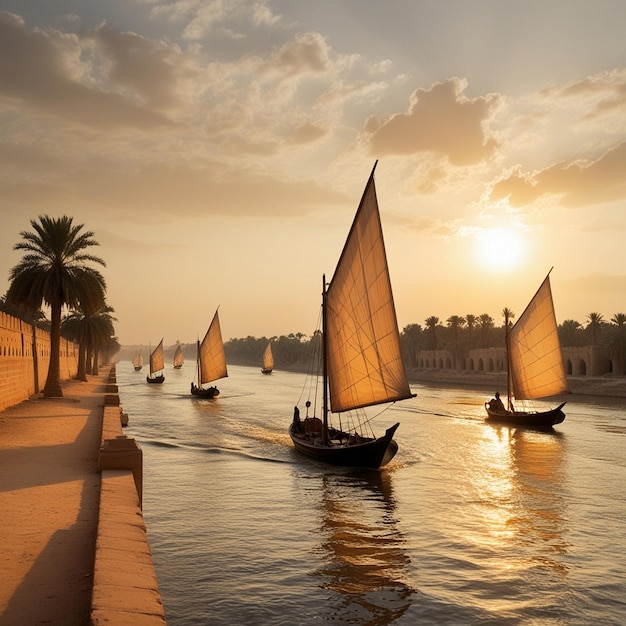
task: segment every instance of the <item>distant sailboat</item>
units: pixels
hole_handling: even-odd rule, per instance
[[[273,370],[274,366],[274,361],[270,342],[268,342],[263,354],[263,365],[261,370],[263,374],[271,374]]]
[[[180,369],[184,363],[184,357],[182,349],[180,345],[181,344],[177,344],[174,355],[173,360],[173,365],[174,369]]]
[[[399,448],[393,437],[399,423],[392,426],[379,438],[361,432],[361,425],[369,425],[367,418],[349,427],[350,415],[343,412],[414,397],[409,387],[401,353],[397,323],[374,182],[374,165],[332,280],[327,286],[323,276],[321,349],[322,377],[321,416],[308,415],[312,402],[306,401],[307,416],[301,421],[299,407],[295,407],[289,433],[296,450],[314,459],[336,465],[378,469],[392,459]],[[330,411],[339,414],[337,428],[330,425]],[[321,404],[314,401],[313,410]]]
[[[197,346],[197,385],[191,382],[191,394],[197,397],[210,399],[218,396],[220,392],[215,386],[207,387],[203,387],[203,385],[228,376],[224,348],[222,339],[218,312],[216,311],[212,321],[202,342],[198,341]]]
[[[165,379],[163,372],[164,368],[163,339],[162,339],[156,348],[150,355],[150,373],[146,378],[147,382],[158,384],[163,383]]]
[[[549,272],[540,288],[518,320],[509,331],[509,316],[505,316],[507,365],[507,407],[503,406],[498,393],[495,398],[485,404],[487,420],[534,428],[549,428],[564,421],[565,417],[563,410],[564,402],[555,408],[544,411],[524,411],[514,407],[513,398],[517,401],[543,398],[568,392],[568,384],[563,362],[549,278]]]
[[[132,362],[135,371],[139,371],[142,369],[143,365],[143,359],[141,351],[138,350],[135,354],[135,355]]]

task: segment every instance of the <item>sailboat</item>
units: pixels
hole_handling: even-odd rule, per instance
[[[135,371],[139,371],[142,369],[143,365],[143,359],[141,351],[137,350],[134,356],[132,363]]]
[[[202,342],[198,340],[197,345],[197,385],[191,382],[191,394],[197,397],[209,399],[213,398],[219,395],[219,391],[216,386],[207,387],[203,387],[203,385],[228,376],[224,348],[221,333],[218,311],[216,311],[212,321]]]
[[[563,410],[564,402],[555,408],[543,411],[528,411],[515,409],[513,402],[543,398],[569,392],[561,350],[551,290],[549,272],[533,298],[515,324],[509,329],[509,316],[505,314],[507,368],[507,405],[503,406],[501,401],[496,405],[499,395],[485,404],[487,420],[540,429],[547,429],[564,421],[565,417]]]
[[[182,349],[179,343],[177,343],[173,359],[173,365],[174,369],[180,369],[184,363],[184,357]]]
[[[263,363],[261,372],[264,374],[271,374],[274,367],[274,361],[271,346],[271,342],[268,342],[263,354]]]
[[[306,417],[301,420],[299,407],[295,405],[293,420],[288,430],[296,451],[317,460],[335,465],[378,469],[388,463],[397,452],[398,446],[393,437],[399,423],[388,428],[383,436],[375,437],[371,431],[366,435],[360,427],[370,426],[367,418],[353,422],[352,410],[415,397],[410,390],[401,353],[400,342],[374,181],[375,162],[333,277],[328,286],[324,275],[322,281],[321,334],[316,334],[321,341],[322,394],[321,417],[314,415],[319,402],[306,401]],[[331,413],[337,414],[338,428],[331,425]]]
[[[147,382],[158,384],[163,383],[165,379],[163,372],[164,368],[163,339],[162,339],[156,348],[150,355],[150,373],[146,378]]]

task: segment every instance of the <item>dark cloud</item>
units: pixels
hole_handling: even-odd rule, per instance
[[[140,105],[121,94],[103,90],[94,85],[93,77],[88,80],[84,74],[86,67],[81,59],[82,52],[81,41],[77,35],[51,30],[29,29],[21,17],[5,12],[0,12],[0,96],[15,105],[24,106],[49,116],[65,119],[72,122],[101,129],[122,128],[133,128],[144,130],[173,125],[165,116]]]
[[[407,113],[395,114],[388,118],[369,118],[363,133],[368,141],[371,153],[378,156],[393,154],[408,155],[423,152],[431,152],[446,156],[451,164],[461,166],[473,165],[489,157],[498,144],[487,135],[486,124],[501,100],[496,94],[470,99],[462,95],[466,86],[463,80],[454,78],[445,82],[435,84],[429,89],[418,89],[412,94],[410,107]]]
[[[556,194],[561,196],[561,202],[564,206],[575,208],[600,204],[626,199],[626,142],[607,152],[595,161],[576,161],[560,163],[533,173],[514,172],[494,185],[491,197],[496,200],[508,197],[509,203],[516,207],[527,206],[546,194]]]

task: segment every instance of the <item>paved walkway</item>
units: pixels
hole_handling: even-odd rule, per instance
[[[39,624],[79,626],[89,623],[89,617],[100,488],[100,475],[97,470],[103,400],[108,378],[108,368],[87,382],[67,381],[62,384],[64,398],[29,400],[0,412],[0,626],[29,626]]]

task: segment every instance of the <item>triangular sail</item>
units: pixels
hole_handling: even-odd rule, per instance
[[[143,365],[143,360],[142,355],[140,351],[137,351],[133,359],[133,366],[136,367],[142,367]]]
[[[201,385],[228,376],[226,364],[225,352],[222,339],[218,312],[216,312],[210,326],[199,348],[199,384]]]
[[[162,339],[159,344],[151,354],[150,357],[150,373],[152,374],[156,372],[164,369],[163,341]]]
[[[379,213],[374,180],[372,172],[334,275],[329,285],[326,296],[325,331],[331,411],[338,412],[412,397],[402,358],[394,304]]]
[[[181,344],[177,344],[174,355],[173,359],[173,363],[174,367],[180,367],[183,365],[184,361],[184,357],[182,349],[180,345]]]
[[[270,342],[268,342],[263,354],[263,370],[272,370],[274,366],[274,361]]]
[[[516,399],[520,400],[541,398],[563,393],[568,390],[567,380],[563,362],[549,278],[549,273],[538,291],[509,333],[509,364],[513,393]]]

